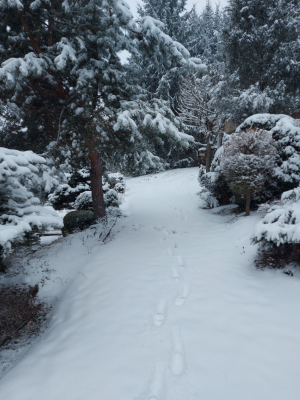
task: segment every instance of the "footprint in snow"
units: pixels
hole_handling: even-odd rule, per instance
[[[165,300],[164,298],[160,300],[157,307],[157,311],[154,317],[154,324],[157,326],[161,326],[164,321],[165,317],[165,312],[166,302],[166,298]]]
[[[178,263],[180,267],[180,268],[184,269],[185,267],[184,262],[182,256],[178,255],[177,258]]]
[[[165,365],[163,361],[161,360],[157,360],[156,362],[154,375],[153,380],[150,386],[150,395],[147,400],[159,400],[161,395],[164,382],[165,374]]]
[[[168,248],[168,252],[170,256],[174,256],[173,249],[172,248]]]
[[[184,366],[183,349],[182,338],[181,340],[180,330],[178,326],[177,326],[173,328],[172,332],[173,344],[173,348],[170,365],[172,373],[175,375],[179,375],[183,372]]]
[[[160,232],[162,229],[163,228],[157,227],[153,227],[153,228],[155,231]]]
[[[173,267],[172,270],[173,275],[173,279],[175,282],[179,282],[180,278],[179,277],[179,273],[177,267]]]
[[[181,293],[176,299],[174,303],[176,306],[180,306],[184,304],[188,295],[189,295],[190,288],[190,284],[188,283],[184,283],[181,289]]]

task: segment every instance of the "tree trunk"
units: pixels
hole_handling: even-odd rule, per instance
[[[251,192],[249,191],[247,191],[246,198],[246,210],[245,208],[246,214],[244,215],[249,216],[250,214],[250,208]]]
[[[222,145],[223,139],[223,132],[219,132],[219,139],[218,137],[219,141],[219,147],[218,145],[219,149]]]
[[[211,171],[210,170],[211,166],[213,157],[213,150],[210,141],[210,137],[209,134],[206,140],[206,145],[207,143],[206,150],[206,173]]]
[[[105,216],[105,208],[103,192],[102,183],[102,173],[101,156],[99,152],[93,147],[95,146],[90,146],[90,150],[89,155],[91,163],[90,175],[93,206],[95,218],[96,220]]]

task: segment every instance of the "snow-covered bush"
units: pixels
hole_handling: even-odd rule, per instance
[[[88,210],[93,211],[92,192],[90,191],[86,191],[79,194],[74,203],[74,208],[77,210]],[[119,208],[120,202],[118,194],[115,189],[110,189],[109,190],[108,185],[107,183],[103,186],[104,192],[104,198],[105,208],[108,209],[111,207],[115,208]]]
[[[49,195],[49,203],[56,209],[64,209],[89,210],[93,211],[93,206],[91,189],[90,184],[90,176],[89,171],[85,168],[83,168],[66,175],[67,182],[60,185],[58,187],[54,192]],[[103,175],[102,181],[105,207],[107,208],[112,207],[117,208],[120,204],[118,193],[125,193],[125,185],[124,176],[119,173],[108,173],[105,171]]]
[[[76,200],[78,196],[82,193],[86,191],[90,191],[90,176],[89,172],[85,167],[80,169],[74,169],[74,171],[70,173],[65,173],[64,180],[56,189],[54,192],[49,195],[48,200],[55,210],[65,209],[73,209]]]
[[[212,208],[224,205],[229,204],[231,199],[233,195],[230,190],[226,181],[224,175],[221,174],[220,167],[221,158],[224,150],[222,145],[215,154],[210,170],[207,174],[204,166],[200,166],[199,174],[198,179],[200,186],[200,198],[204,201],[204,205],[209,208]],[[226,133],[223,140],[227,139]]]
[[[267,213],[261,221],[257,224],[255,233],[252,239],[252,243],[260,243],[259,256],[256,262],[257,266],[264,267],[272,267],[283,268],[288,264],[300,264],[300,187],[283,193],[281,197],[281,201],[277,202],[269,208]]]
[[[274,198],[279,198],[284,191],[290,190],[298,186],[300,182],[300,126],[297,121],[288,116],[280,114],[256,114],[246,119],[236,130],[233,136],[238,135],[250,129],[262,129],[269,132],[272,136],[275,142],[277,151],[277,160],[272,172],[272,176],[268,178],[262,190],[254,194],[251,200],[252,204],[259,204]],[[212,165],[210,174],[201,169],[199,175],[199,181],[201,188],[200,197],[205,200],[208,198],[211,202],[206,205],[213,207],[220,205],[228,204],[233,200],[237,203],[244,206],[244,199],[239,196],[234,197],[232,192],[226,182],[220,167],[223,145],[216,153]],[[229,137],[225,135],[224,145]]]
[[[117,172],[118,173],[108,173],[108,179],[110,187],[110,188],[114,189],[117,193],[124,193],[126,188],[125,183],[124,177],[121,173]]]
[[[0,245],[10,248],[12,242],[21,241],[25,238],[26,234],[34,229],[44,229],[48,227],[61,227],[62,223],[57,213],[42,206],[40,200],[35,194],[44,191],[49,192],[53,186],[58,183],[55,179],[51,178],[45,159],[30,151],[25,152],[3,148],[0,148]]]
[[[297,187],[300,181],[300,125],[294,118],[281,114],[257,114],[248,118],[237,128],[236,132],[239,133],[251,128],[263,129],[269,131],[276,142],[276,146],[279,160],[274,170],[274,177],[280,189],[282,187],[281,193],[287,190]]]
[[[246,216],[250,215],[250,203],[251,195],[256,192],[263,189],[266,180],[270,176],[275,165],[276,157],[276,151],[271,133],[261,130],[250,129],[237,135],[232,136],[225,144],[220,166],[221,170],[230,189],[234,193],[246,197]]]
[[[259,223],[256,228],[255,234],[253,240],[255,243],[262,242],[270,242],[275,244],[278,246],[285,243],[300,243],[300,186],[298,188],[282,193],[280,204],[277,204],[270,207],[265,217]]]

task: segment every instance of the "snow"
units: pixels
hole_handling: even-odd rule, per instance
[[[255,242],[264,241],[272,242],[278,245],[278,246],[283,243],[300,243],[300,187],[297,188],[283,193],[281,197],[281,204],[277,204],[269,207],[267,214],[265,216],[257,225],[253,239]]]
[[[22,58],[12,58],[8,59],[1,64],[2,66],[0,69],[0,79],[4,79],[7,78],[7,84],[6,84],[8,88],[16,84],[16,78],[20,73],[22,78],[27,77],[34,74],[39,78],[43,73],[45,68],[47,68],[47,64],[44,59],[38,57],[33,53],[28,53]]]
[[[49,173],[46,164],[46,160],[31,151],[18,151],[0,147],[0,205],[2,212],[0,216],[0,244],[10,248],[13,241],[18,238],[20,239],[25,232],[31,231],[33,226],[40,228],[53,227],[58,228],[62,226],[62,222],[58,215],[54,210],[47,209],[40,204],[40,201],[30,190],[34,188],[43,187],[47,191],[58,183]]]
[[[47,245],[60,238],[60,235],[55,235],[51,236],[45,236],[41,237],[40,241],[41,245]]]
[[[69,60],[74,62],[75,63],[77,61],[76,52],[74,48],[73,49],[67,38],[62,38],[60,42],[57,44],[57,48],[61,50],[61,54],[60,54],[54,59],[54,63],[56,66],[58,70],[63,70],[66,66],[66,65]]]
[[[51,273],[38,293],[41,299],[58,298],[48,330],[38,342],[3,376],[0,387],[0,400],[97,400],[225,400],[296,400],[299,396],[300,347],[299,280],[272,270],[260,271],[252,267],[257,247],[250,244],[250,239],[261,216],[258,212],[246,218],[242,216],[233,219],[199,208],[197,168],[190,168],[130,179],[126,182],[127,189],[122,207],[126,218],[119,219],[113,231],[113,238],[107,244],[97,241],[99,229],[95,226],[83,233],[71,235],[52,246],[42,261]],[[38,270],[39,261],[34,259],[23,271],[32,271],[30,284],[35,284],[44,271]]]

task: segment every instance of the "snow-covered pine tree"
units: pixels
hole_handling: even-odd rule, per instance
[[[4,148],[0,148],[0,245],[9,249],[11,244],[17,240],[22,241],[26,233],[32,231],[33,228],[44,229],[48,227],[53,227],[60,228],[62,224],[61,220],[56,212],[49,210],[42,206],[40,200],[36,195],[43,191],[48,192],[59,183],[49,174],[49,169],[46,164],[46,160],[30,151],[23,152]]]
[[[185,46],[186,33],[191,12],[186,12],[186,6],[187,0],[144,0],[138,7],[138,14],[141,19],[147,16],[151,17],[162,22],[161,29],[174,40]],[[176,82],[180,73],[180,69],[175,60],[169,64],[158,62],[152,58],[146,58],[141,54],[132,54],[130,62],[134,65],[138,65],[140,74],[139,77],[139,84],[153,94],[158,91],[161,99],[169,100],[169,95],[173,96],[177,90],[177,86]]]
[[[175,64],[181,66],[188,64],[189,53],[183,46],[173,40],[162,31],[162,23],[147,16],[142,17],[135,23],[127,4],[120,0],[97,0],[59,1],[1,0],[0,7],[0,27],[2,42],[0,56],[1,66],[0,71],[1,99],[3,108],[20,117],[20,121],[26,114],[33,116],[35,111],[44,115],[51,112],[56,123],[40,125],[49,141],[55,139],[57,146],[62,145],[57,154],[69,158],[73,155],[78,158],[88,158],[91,166],[90,173],[94,210],[96,218],[106,215],[102,188],[101,151],[116,148],[131,149],[133,153],[143,157],[145,162],[151,163],[153,158],[141,133],[137,129],[132,120],[122,118],[123,125],[119,122],[114,126],[122,100],[130,100],[131,96],[138,91],[130,68],[121,64],[118,53],[122,50],[152,58],[155,62],[167,65]],[[181,135],[178,129],[168,129],[167,134],[186,145],[193,138]],[[166,134],[163,127],[158,133]]]
[[[222,42],[223,16],[223,12],[218,4],[213,10],[210,0],[207,0],[206,4],[201,13],[197,12],[196,8],[193,8],[190,12],[185,32],[185,38],[183,42],[187,48],[194,57],[200,57],[205,63],[209,64],[223,60],[222,47]]]
[[[290,114],[299,108],[300,70],[300,52],[298,42],[300,25],[299,10],[299,0],[268,0],[264,1],[254,0],[229,0],[223,34],[224,50],[228,75],[223,87],[223,105],[229,112],[230,108],[230,99],[241,96],[241,100],[247,96],[246,91],[252,88],[252,93],[257,93],[258,102],[262,96],[271,99],[265,112],[277,113],[284,112]],[[247,114],[239,117],[232,108],[232,113],[239,124],[242,118],[249,116],[253,113],[252,106]],[[234,102],[231,108],[238,107],[238,102]],[[252,96],[252,102],[256,103],[255,96]],[[256,112],[264,112],[257,108]]]
[[[232,136],[225,144],[220,166],[222,172],[232,192],[246,197],[246,216],[250,216],[250,203],[251,195],[256,192],[262,190],[267,179],[271,175],[276,163],[276,150],[271,133],[261,130],[250,129],[237,135]]]
[[[187,22],[189,18],[189,13],[186,9],[187,0],[142,0],[142,3],[138,5],[137,10],[140,17],[150,16],[157,20],[161,21],[163,24],[163,31],[168,35],[174,40],[183,44],[184,45],[185,30]]]

